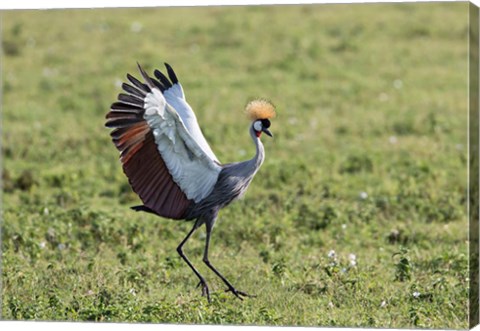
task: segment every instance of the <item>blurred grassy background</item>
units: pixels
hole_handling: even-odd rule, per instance
[[[84,10],[12,11],[2,13],[3,109],[2,115],[3,195],[2,254],[2,319],[126,321],[278,325],[467,328],[468,273],[466,212],[468,3],[445,3],[371,4]],[[174,250],[191,225],[131,212],[128,207],[139,203],[122,172],[117,153],[103,124],[106,113],[128,71],[136,74],[136,60],[150,71],[168,62],[174,67],[209,142],[222,163],[248,159],[255,153],[242,110],[248,99],[265,96],[277,105],[279,115],[272,123],[273,140],[264,139],[267,158],[244,199],[222,211],[212,238],[211,260],[240,289],[259,296],[242,302],[223,292],[223,284],[201,264],[204,236],[202,230],[186,245],[186,253],[207,277],[214,292],[211,306],[200,296],[195,277]]]

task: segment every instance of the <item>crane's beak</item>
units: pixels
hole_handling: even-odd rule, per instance
[[[271,137],[273,137],[273,134],[266,128],[262,128],[262,131],[266,134]]]

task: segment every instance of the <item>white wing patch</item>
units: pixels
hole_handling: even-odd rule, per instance
[[[196,141],[197,137],[191,134],[174,107],[169,103],[158,89],[154,88],[151,92],[147,94],[144,100],[144,104],[145,110],[144,117],[148,124],[152,129],[157,147],[173,179],[189,199],[199,202],[210,194],[217,181],[221,168],[216,162],[216,158],[210,148],[208,148],[213,156],[202,148],[200,144]]]
[[[209,157],[213,160],[219,162],[217,158],[211,149],[205,138],[202,133],[197,121],[197,119],[193,111],[190,106],[187,102],[184,94],[183,89],[180,83],[174,83],[173,86],[163,92],[165,98],[168,104],[170,104],[176,111],[182,120],[186,128],[192,137]]]

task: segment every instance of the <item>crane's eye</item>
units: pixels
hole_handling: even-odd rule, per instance
[[[254,130],[258,132],[261,132],[262,130],[262,122],[260,121],[255,121],[253,125]]]
[[[262,121],[261,119],[262,125],[265,128],[269,128],[271,124],[270,120],[268,119],[263,119]]]

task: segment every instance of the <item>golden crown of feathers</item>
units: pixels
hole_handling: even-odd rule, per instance
[[[275,111],[275,107],[270,101],[263,99],[256,99],[251,101],[246,105],[245,110],[247,115],[251,120],[255,120],[268,119],[275,117],[276,113]]]

